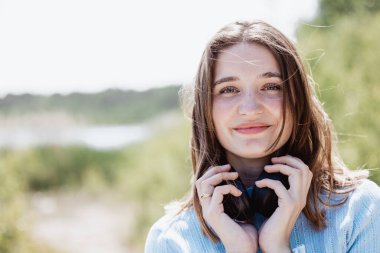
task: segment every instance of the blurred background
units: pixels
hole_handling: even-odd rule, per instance
[[[159,1],[76,0],[58,1],[0,0],[0,253],[44,252],[55,253],[142,252],[149,227],[163,214],[164,203],[183,197],[190,188],[191,168],[189,152],[190,122],[183,115],[178,102],[178,92],[182,84],[191,84],[204,46],[213,34],[225,24],[240,19],[262,19],[274,25],[295,41],[317,84],[318,94],[335,125],[339,148],[344,159],[350,168],[368,168],[375,183],[380,183],[380,75],[380,0],[370,0],[242,1]]]

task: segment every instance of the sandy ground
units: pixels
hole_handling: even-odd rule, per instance
[[[126,245],[126,239],[131,232],[130,230],[132,218],[131,208],[125,202],[109,196],[101,195],[92,195],[80,193],[63,193],[47,194],[43,194],[35,194],[30,197],[29,206],[30,217],[33,221],[32,230],[33,237],[38,240],[63,252],[72,253],[106,253],[110,252],[115,253],[133,253]]]

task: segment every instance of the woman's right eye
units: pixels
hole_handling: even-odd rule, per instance
[[[239,92],[239,91],[236,87],[232,86],[225,86],[227,87],[223,87],[219,92],[220,94],[224,94],[235,93]]]

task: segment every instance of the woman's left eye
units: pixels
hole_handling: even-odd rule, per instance
[[[279,84],[271,83],[267,83],[269,84],[265,84],[263,88],[263,90],[274,91],[278,91],[282,90],[282,86]]]

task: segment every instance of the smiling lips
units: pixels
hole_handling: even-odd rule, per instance
[[[239,133],[244,134],[256,134],[264,131],[270,127],[270,125],[264,125],[262,124],[258,125],[254,125],[250,124],[252,125],[239,125],[238,127],[232,128]]]

